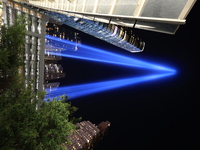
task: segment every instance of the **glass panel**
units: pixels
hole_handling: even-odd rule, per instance
[[[119,0],[116,2],[116,6],[114,11],[114,15],[124,15],[133,16],[135,10],[138,5],[138,1],[140,0]]]
[[[28,13],[28,9],[23,7],[23,10],[21,11],[26,12]]]
[[[17,10],[17,15],[21,15],[22,14],[21,10]]]
[[[41,38],[38,38],[38,45],[41,45]]]
[[[21,9],[21,6],[17,4],[14,4],[14,8],[17,9]]]
[[[161,23],[151,22],[138,21],[135,27],[136,28],[148,30],[160,32],[164,33],[173,34],[175,33],[179,26],[178,25],[168,24]]]
[[[74,7],[74,4],[70,3],[69,6],[69,10],[72,11],[73,11]]]
[[[133,16],[135,10],[137,5],[133,4],[134,5],[117,5],[114,12],[114,15],[120,15]]]
[[[150,17],[167,18],[172,18],[177,19],[185,6],[188,0],[147,0],[147,2],[143,11],[142,16],[146,17]]]
[[[40,35],[41,33],[41,19],[37,19],[37,31]]]
[[[29,36],[27,35],[25,35],[25,39],[26,43],[29,43]]]
[[[103,0],[99,0],[97,11],[97,13],[108,14],[109,14],[111,7],[113,2],[111,1]]]
[[[96,1],[94,0],[86,0],[86,5],[85,12],[87,12],[92,13],[94,8],[94,5]]]
[[[36,44],[36,37],[32,36],[32,40],[31,38],[32,44]]]
[[[35,32],[36,24],[35,25],[36,19],[34,16],[32,16],[31,21],[32,25],[31,26],[31,32]]]
[[[81,12],[82,12],[83,6],[83,2],[85,1],[81,0],[77,0],[76,11]]]
[[[116,3],[118,5],[130,5],[137,4],[139,0],[117,0]]]

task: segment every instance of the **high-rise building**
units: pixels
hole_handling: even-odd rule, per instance
[[[73,49],[76,50],[78,49],[78,45],[81,44],[81,40],[79,35],[80,33],[74,30],[72,30],[68,28],[66,28],[66,25],[64,26],[59,22],[50,18],[50,19],[46,27],[46,34],[56,37],[60,38],[61,39],[65,39],[69,41],[77,43],[76,44],[77,48]],[[48,42],[50,41],[47,41],[46,44],[46,45],[50,44]],[[65,49],[61,49],[61,51],[63,50]]]
[[[59,64],[54,63],[50,62],[49,63],[45,63],[45,72],[44,70],[45,79],[46,81],[58,79],[63,78],[65,77],[65,73],[63,73],[63,67]]]
[[[147,30],[152,30],[158,32],[171,33],[175,33],[179,25],[183,25],[185,23],[187,15],[197,0],[178,0],[174,1],[170,0],[169,1],[163,0],[114,0],[62,0],[29,0],[29,4],[30,3],[36,6],[40,6],[49,10],[62,13],[69,13],[69,15],[78,17],[79,18],[84,18],[90,20],[107,23],[111,21],[111,24],[119,24],[122,26],[131,27],[135,26],[135,28]]]
[[[74,51],[78,50],[78,46],[81,42],[79,35],[79,33],[74,31],[68,30],[63,27],[61,27],[62,23],[59,23],[59,22],[52,19],[50,19],[48,23],[46,25],[46,34],[49,35],[56,37],[60,39],[65,39],[76,43],[73,47],[67,46],[61,47],[63,46],[57,44],[53,44],[53,41],[48,38],[48,36],[46,36],[45,43],[45,58],[44,56],[45,62],[44,79],[45,81],[44,86],[46,90],[47,92],[48,90],[47,96],[48,94],[48,93],[55,90],[59,87],[60,83],[58,82],[50,81],[53,80],[63,78],[65,77],[65,74],[61,65],[62,64],[58,64],[61,59],[62,59],[61,55],[62,51],[64,51],[70,49],[70,50],[73,49]]]
[[[30,0],[28,5],[44,12],[51,18],[74,28],[82,31],[95,37],[105,41],[109,43],[131,52],[139,52],[143,51],[145,46],[145,42],[134,33],[134,28],[170,34],[175,34],[180,25],[184,25],[188,14],[192,8],[196,1],[197,0],[185,0],[171,1],[159,0],[159,2],[155,0],[37,0],[39,1]]]
[[[110,121],[102,122],[98,125],[97,126],[93,124],[89,121],[83,121],[79,123],[77,125],[78,129],[79,128],[75,133],[71,134],[68,138],[71,140],[72,144],[66,144],[68,143],[63,144],[67,147],[68,150],[93,150],[93,149],[106,134],[107,133],[110,126]]]
[[[78,19],[75,15],[71,16],[65,13],[66,14],[59,13],[52,11],[45,10],[44,8],[38,8],[41,6],[32,6],[32,4],[25,4],[47,15],[51,18],[59,22],[61,22],[71,27],[86,33],[114,45],[131,52],[139,52],[143,51],[145,46],[145,42],[140,38],[136,35],[134,34],[133,30],[127,27],[122,26],[118,24],[111,24],[111,22],[106,23],[90,20],[83,17]]]
[[[45,83],[44,86],[45,89],[48,89],[48,93],[49,92],[57,90],[57,89],[60,85],[60,82],[53,82],[51,83]]]

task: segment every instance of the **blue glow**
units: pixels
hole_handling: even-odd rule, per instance
[[[88,46],[82,44],[78,46],[78,51],[73,51],[72,47],[76,45],[76,43],[66,40],[55,37],[48,35],[46,35],[46,38],[50,40],[51,40],[51,44],[56,47],[61,47],[64,49],[66,49],[62,52],[62,56],[65,57],[80,59],[99,62],[108,63],[119,65],[123,65],[133,67],[145,68],[147,69],[171,72],[177,72],[173,69],[162,66],[150,63],[132,58],[113,53],[103,50]],[[51,52],[52,55],[61,55],[56,53],[55,53]]]
[[[159,75],[158,73],[156,74],[139,77],[135,77],[123,79],[99,82],[84,84],[76,85],[72,85],[64,87],[60,87],[55,91],[50,91],[50,89],[45,89],[48,93],[45,99],[56,97],[64,94],[69,95],[71,100],[72,99],[87,95],[96,93],[122,87],[124,86],[131,85],[143,82],[157,79],[173,75],[176,73],[176,70],[166,67],[143,61],[129,57],[124,56],[99,49],[81,44],[82,45],[78,45],[78,51],[74,51],[74,46],[77,46],[77,43],[76,43],[55,37],[48,35],[46,35],[46,37],[49,41],[49,45],[50,44],[55,47],[63,48],[62,54],[60,54],[64,57],[67,57],[86,60],[113,64],[118,65],[122,65],[132,67],[136,67],[154,70],[159,71]],[[56,55],[61,55],[55,52],[51,52],[51,54]]]
[[[124,86],[131,85],[147,81],[165,77],[168,76],[175,74],[173,73],[166,73],[164,74],[159,74],[146,76],[138,77],[123,79],[114,80],[101,82],[92,83],[76,85],[69,86],[63,87],[58,88],[58,90],[50,92],[49,90],[50,89],[46,89],[47,92],[49,92],[47,95],[46,99],[56,97],[65,93],[66,94],[70,96],[69,98],[71,99],[76,98],[83,96],[109,90],[116,88],[119,88]]]

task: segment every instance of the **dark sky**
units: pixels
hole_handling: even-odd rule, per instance
[[[130,150],[134,149],[138,150],[155,149],[184,149],[191,150],[200,149],[199,141],[200,139],[199,125],[200,87],[200,73],[199,46],[198,48],[200,31],[198,16],[200,14],[199,9],[199,3],[198,1],[188,16],[186,25],[180,27],[175,35],[171,35],[141,30],[136,30],[137,34],[146,42],[146,49],[141,53],[133,54],[118,48],[87,35],[82,34],[82,38],[83,44],[86,44],[111,51],[143,60],[166,65],[177,70],[177,74],[173,76],[143,83],[112,90],[91,95],[82,97],[72,100],[72,104],[80,109],[74,114],[78,117],[80,116],[85,120],[89,120],[93,123],[97,124],[107,120],[111,122],[111,127],[108,135],[99,145],[95,150]],[[123,67],[119,67],[92,62],[65,58],[63,63],[66,74],[66,78],[64,79],[62,84],[74,84],[85,83],[91,81],[102,81],[113,78],[122,77],[128,75],[143,75],[144,71],[137,69],[133,72]]]

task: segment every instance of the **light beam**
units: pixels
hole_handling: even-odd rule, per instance
[[[104,91],[110,90],[115,88],[119,88],[124,86],[131,85],[143,82],[157,79],[176,74],[176,70],[163,66],[150,63],[129,57],[120,55],[96,48],[88,46],[82,44],[78,46],[78,51],[74,51],[74,46],[77,46],[77,43],[55,37],[49,35],[45,35],[49,43],[47,44],[50,44],[54,47],[62,48],[64,50],[61,55],[63,56],[63,57],[67,57],[86,60],[112,64],[119,65],[128,66],[132,68],[133,67],[145,68],[146,69],[159,71],[159,74],[148,75],[140,77],[135,77],[123,79],[99,82],[84,84],[67,86],[63,87],[59,87],[56,91],[50,91],[50,89],[46,89],[47,92],[46,99],[56,97],[65,94],[71,97],[69,98],[72,99],[77,98],[79,97]],[[52,54],[53,55],[60,55],[56,51],[54,52],[47,52]]]
[[[175,74],[173,73],[163,73],[165,74],[147,75],[149,76],[136,77],[132,78],[122,79],[107,81],[92,83],[76,85],[61,87],[58,88],[58,90],[50,92],[49,89],[46,89],[47,92],[49,92],[46,97],[46,99],[56,97],[64,94],[71,96],[68,98],[72,99],[87,95],[96,93],[109,90],[116,88],[118,88],[129,85],[133,85],[139,83],[160,78],[166,77]]]
[[[66,57],[80,59],[92,61],[95,61],[105,63],[109,63],[117,65],[123,65],[132,67],[136,67],[149,69],[153,70],[162,71],[173,72],[177,72],[173,69],[162,66],[150,63],[136,59],[130,57],[124,56],[114,53],[103,50],[96,48],[88,46],[82,44],[78,46],[78,51],[73,51],[73,48],[77,43],[72,42],[64,39],[62,39],[48,35],[46,35],[46,38],[50,41],[53,46],[62,47],[64,50],[61,55],[63,55],[61,56]],[[59,54],[55,52],[51,52],[50,54],[55,55],[59,55],[61,54]]]

